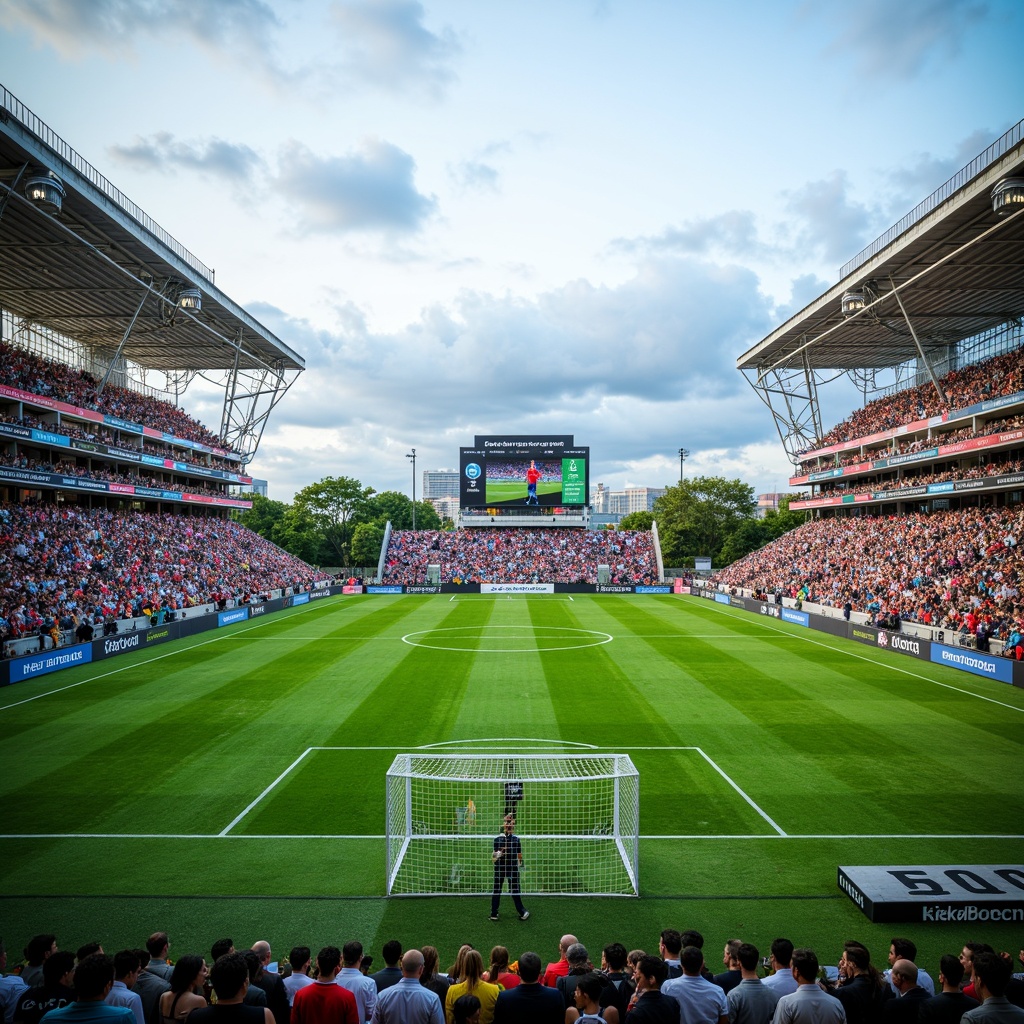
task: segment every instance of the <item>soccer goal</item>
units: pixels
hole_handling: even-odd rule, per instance
[[[514,812],[523,852],[521,882],[523,893],[569,895],[638,895],[639,776],[630,758],[624,754],[582,755],[524,754],[508,755],[410,753],[397,755],[386,776],[387,895],[489,895],[493,886],[492,843],[507,813]]]

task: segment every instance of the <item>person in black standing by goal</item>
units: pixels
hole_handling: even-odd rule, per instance
[[[492,860],[494,867],[494,876],[490,920],[497,922],[500,898],[505,880],[508,880],[510,893],[520,920],[527,920],[530,915],[524,906],[520,894],[520,871],[522,864],[522,847],[519,837],[514,834],[515,818],[513,813],[506,813],[503,823],[503,832],[493,840]]]

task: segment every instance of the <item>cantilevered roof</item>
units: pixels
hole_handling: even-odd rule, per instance
[[[212,271],[168,234],[13,96],[0,86],[0,308],[112,355],[127,335],[121,355],[144,367],[169,372],[192,370],[271,370],[279,375],[303,370],[303,359],[215,286]],[[61,212],[46,212],[27,199],[24,185],[31,176],[48,172],[56,174],[66,189]],[[180,288],[199,288],[202,310],[192,313],[175,305]]]
[[[1024,177],[1024,124],[1023,120],[843,268],[839,282],[737,359],[738,369],[762,372],[805,364],[811,369],[885,368],[899,365],[918,356],[911,326],[926,354],[942,354],[949,345],[1024,315],[1024,210],[1000,219],[993,213],[990,194],[993,186],[1006,177]],[[868,306],[855,316],[843,317],[841,299],[847,291],[864,291]]]

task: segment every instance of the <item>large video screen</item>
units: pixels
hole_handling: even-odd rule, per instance
[[[585,506],[589,500],[589,448],[576,446],[572,435],[553,436],[477,436],[474,448],[460,448],[461,504],[465,508]]]

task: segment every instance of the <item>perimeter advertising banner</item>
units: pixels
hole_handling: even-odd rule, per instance
[[[965,923],[1024,923],[1024,866],[1017,864],[995,865],[953,865],[915,866],[838,866],[837,885],[872,922]]]

